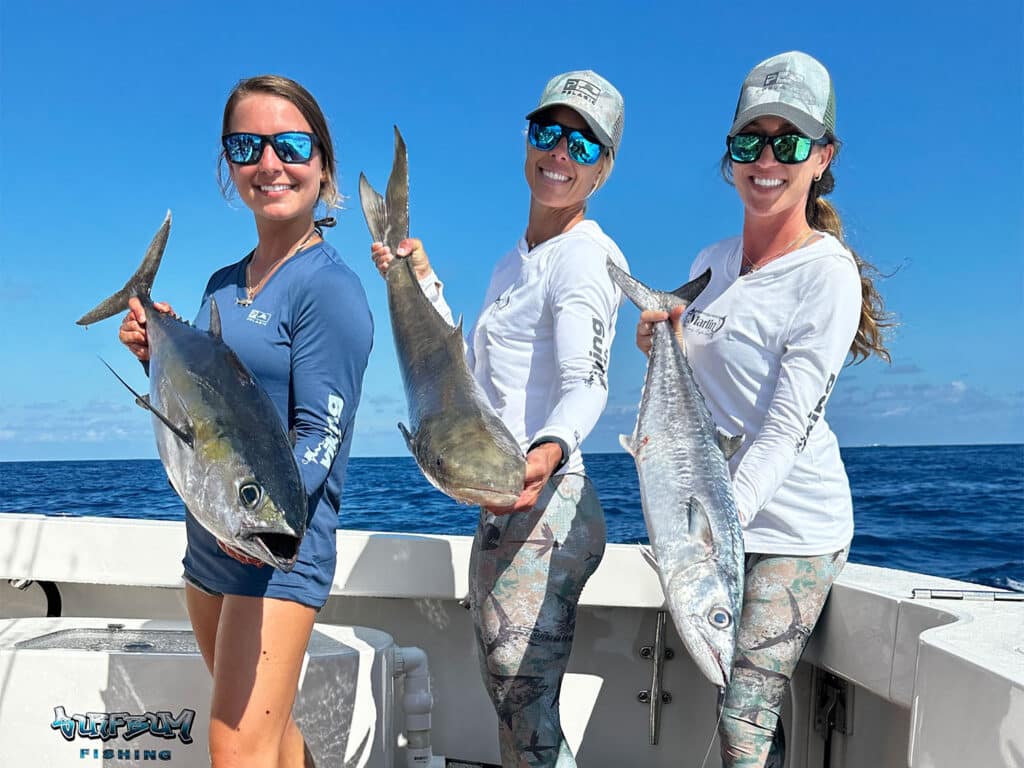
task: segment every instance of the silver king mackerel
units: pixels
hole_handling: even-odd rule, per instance
[[[154,308],[150,293],[168,238],[171,220],[169,211],[138,270],[123,288],[78,320],[78,325],[90,325],[127,309],[129,299],[136,296],[144,306],[149,349],[149,396],[141,395],[114,374],[136,397],[137,404],[151,412],[158,450],[171,484],[195,519],[216,538],[237,550],[286,572],[293,569],[307,524],[307,498],[290,442],[272,401],[239,358],[222,339],[220,317],[216,303],[211,297],[209,333]]]
[[[620,437],[621,444],[634,458],[638,473],[643,511],[658,573],[674,623],[686,647],[701,672],[716,686],[725,687],[730,677],[742,607],[744,563],[744,546],[727,463],[742,442],[742,437],[727,437],[718,429],[699,390],[685,354],[667,322],[654,323],[652,345],[634,434]],[[608,261],[607,268],[612,279],[640,309],[670,311],[677,306],[688,306],[710,282],[710,270],[671,293],[652,290]]]
[[[422,473],[435,487],[461,503],[500,507],[511,506],[522,492],[525,474],[525,456],[517,441],[489,404],[467,364],[461,321],[454,328],[439,314],[422,291],[409,259],[395,258],[386,274],[387,294],[392,329],[408,406],[409,426],[398,425]],[[409,236],[409,192],[407,152],[404,141],[396,126],[394,159],[385,197],[376,192],[361,173],[359,188],[361,205],[372,237],[390,248],[395,255],[400,242]]]

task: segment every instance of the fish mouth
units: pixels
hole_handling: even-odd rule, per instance
[[[717,649],[711,646],[710,650],[714,660],[718,667],[717,671],[721,673],[721,679],[717,681],[713,680],[711,682],[721,689],[727,687],[731,677],[731,668],[727,668],[723,663],[721,655]]]
[[[462,487],[448,491],[459,502],[471,505],[500,508],[511,507],[518,499],[521,493],[521,489],[513,491],[502,491],[489,488]]]
[[[286,573],[292,570],[297,560],[301,539],[293,535],[283,533],[267,532],[261,532],[248,535],[244,540],[258,552],[262,555],[262,559]]]

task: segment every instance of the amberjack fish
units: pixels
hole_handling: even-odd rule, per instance
[[[398,425],[413,456],[427,480],[444,493],[462,503],[504,507],[513,504],[524,488],[525,458],[520,446],[490,405],[467,365],[461,319],[454,328],[434,308],[420,286],[409,259],[395,258],[386,274],[387,294],[392,330],[408,407],[409,426]],[[364,174],[360,175],[359,192],[362,208],[372,237],[397,252],[398,244],[409,235],[408,161],[405,142],[396,126],[394,159],[385,198],[373,189]]]
[[[742,443],[742,437],[729,438],[718,430],[695,381],[688,360],[668,323],[655,323],[645,381],[635,429],[631,436],[620,436],[620,443],[634,458],[638,472],[643,511],[660,580],[678,632],[699,669],[714,684],[722,688],[729,682],[742,606],[744,562],[744,548],[727,462]],[[607,261],[610,276],[640,309],[670,311],[675,307],[689,305],[710,281],[710,270],[669,294],[652,290]]]
[[[209,333],[153,307],[150,293],[168,238],[172,218],[169,211],[138,269],[123,288],[76,321],[87,326],[126,310],[130,298],[137,297],[145,308],[149,352],[149,395],[141,395],[110,369],[135,396],[137,404],[151,412],[158,451],[171,484],[195,519],[216,538],[237,550],[287,572],[293,568],[307,523],[307,498],[291,444],[272,401],[239,358],[222,339],[220,316],[216,302],[211,297]]]

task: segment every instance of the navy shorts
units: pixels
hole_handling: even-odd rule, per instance
[[[286,573],[269,565],[255,566],[241,563],[220,550],[215,537],[199,524],[187,510],[185,514],[187,546],[183,561],[185,581],[201,591],[214,596],[235,595],[283,599],[320,609],[329,596],[336,565],[336,528],[337,514],[328,508],[324,515],[319,508],[301,543],[298,558],[292,572]]]

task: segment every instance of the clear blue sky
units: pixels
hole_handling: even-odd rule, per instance
[[[413,233],[424,239],[456,312],[475,318],[492,266],[524,231],[529,194],[522,176],[524,118],[549,76],[572,68],[594,68],[619,86],[627,102],[624,141],[613,176],[591,204],[591,213],[618,242],[638,277],[659,287],[679,285],[699,247],[739,231],[742,207],[716,171],[742,77],[761,58],[796,47],[819,57],[832,72],[837,92],[839,136],[845,141],[833,200],[843,214],[853,246],[889,274],[880,287],[902,324],[892,341],[893,367],[873,361],[843,371],[826,412],[843,445],[1024,442],[1024,192],[1021,3],[1014,0],[959,6],[919,2],[774,3],[271,3],[5,2],[0,11],[0,324],[0,460],[156,457],[150,421],[96,358],[101,355],[141,388],[143,373],[117,341],[115,319],[83,331],[73,321],[129,277],[168,207],[175,225],[154,293],[186,316],[194,314],[209,273],[247,253],[256,236],[248,211],[222,201],[214,179],[224,98],[239,78],[265,72],[284,73],[308,86],[331,119],[347,206],[329,237],[364,281],[378,328],[354,440],[353,455],[397,455],[406,452],[395,424],[406,415],[382,284],[368,257],[369,237],[358,206],[355,186],[361,169],[380,187],[392,160],[391,124],[400,125],[410,151]],[[616,436],[631,429],[645,368],[632,343],[637,310],[623,306],[612,354],[609,407],[584,450],[619,451]]]

